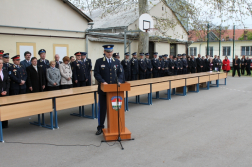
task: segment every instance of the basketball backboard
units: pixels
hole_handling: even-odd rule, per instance
[[[145,13],[143,14],[139,17],[139,29],[144,32],[150,31],[149,30],[154,28],[154,22],[152,18],[149,14]]]

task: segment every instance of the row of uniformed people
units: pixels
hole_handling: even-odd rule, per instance
[[[1,79],[5,79],[8,78],[8,82],[6,87],[2,87],[1,96],[22,94],[29,93],[53,90],[57,90],[61,87],[63,89],[72,87],[72,83],[74,83],[74,87],[82,86],[91,85],[91,79],[90,72],[92,68],[91,60],[86,57],[86,52],[76,52],[76,61],[73,61],[70,65],[70,59],[66,55],[63,59],[63,62],[59,61],[59,55],[55,55],[55,61],[50,62],[46,59],[46,52],[43,48],[37,53],[41,56],[39,60],[35,57],[31,57],[31,53],[27,51],[24,55],[26,59],[20,62],[20,55],[13,56],[11,59],[13,60],[13,64],[9,62],[9,53],[4,53],[4,51],[0,49],[0,59],[3,66],[2,66],[0,74]],[[8,126],[8,122],[7,121],[2,124],[4,128]],[[7,71],[8,76],[2,76],[1,74],[5,75]]]
[[[159,56],[159,60],[157,57],[158,55],[157,51],[153,53],[154,58],[150,60],[149,57],[149,53],[140,53],[139,55],[140,59],[137,59],[137,54],[136,52],[132,53],[132,59],[129,59],[129,52],[125,53],[125,57],[126,58],[121,61],[121,65],[123,66],[125,78],[126,81],[135,80],[137,80],[139,75],[139,79],[146,79],[151,78],[151,76],[154,78],[166,76],[177,75],[183,74],[192,73],[196,72],[196,61],[193,56],[192,60],[187,59],[185,54],[181,55],[182,54],[178,54],[178,57],[172,55],[171,54],[169,60],[167,54]],[[145,59],[144,57],[145,54]]]

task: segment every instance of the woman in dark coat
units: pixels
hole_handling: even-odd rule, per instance
[[[34,56],[31,60],[31,62],[32,64],[26,68],[27,74],[27,85],[29,89],[30,93],[37,92],[42,92],[45,87],[45,79],[43,71],[41,67],[37,66],[37,58],[35,57]]]

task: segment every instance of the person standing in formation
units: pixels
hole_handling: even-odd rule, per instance
[[[46,82],[45,81],[45,75],[43,71],[42,67],[38,66],[37,63],[38,62],[36,57],[32,57],[31,60],[31,65],[26,68],[27,72],[27,85],[29,88],[29,92],[31,93],[38,92],[42,92],[44,90]]]
[[[21,66],[22,64],[22,67],[26,68],[25,69],[29,66],[31,65],[31,59],[30,61],[31,57],[31,53],[28,51],[27,50],[24,54],[25,60],[21,61],[20,64]]]
[[[125,77],[125,81],[130,81],[131,79],[130,80],[131,76],[131,63],[129,57],[129,56],[130,55],[128,51],[126,54],[125,52],[125,60],[124,58],[121,62],[121,64],[124,70]]]
[[[227,56],[225,56],[225,60],[224,58],[222,65],[223,63],[222,70],[226,73],[226,77],[231,68],[230,67],[230,62]]]
[[[237,71],[239,78],[240,76],[240,62],[241,64],[240,60],[236,54],[234,61],[233,59],[233,72],[232,76],[234,77],[236,73],[236,71]]]
[[[27,76],[26,69],[25,69],[21,66],[20,65],[20,55],[17,55],[13,57],[12,58],[14,64],[8,69],[9,71],[9,75],[11,80],[10,85],[10,95],[26,94],[26,84]]]
[[[246,63],[246,69],[248,77],[249,76],[251,75],[250,64],[251,66],[251,58],[250,60],[248,56],[247,57],[245,65]]]
[[[56,68],[56,63],[55,61],[51,61],[50,64],[50,68],[46,69],[46,76],[48,83],[47,82],[48,90],[48,91],[59,90],[60,86],[61,77],[60,72],[58,68]]]
[[[241,66],[240,70],[241,68],[241,75],[244,75],[245,73],[245,66],[246,60],[244,54],[240,60]]]
[[[69,63],[70,62],[70,58],[67,56],[66,55],[63,59],[63,63],[60,64],[59,67],[60,72],[61,76],[61,89],[65,89],[72,88],[72,72],[71,67]]]
[[[153,69],[151,61],[149,58],[149,53],[145,53],[145,61],[147,68],[146,75],[146,79],[147,79],[151,78],[152,70]]]
[[[151,60],[153,68],[152,72],[153,74],[153,78],[157,78],[158,77],[158,73],[161,67],[160,66],[159,60],[157,58],[158,53],[156,52],[154,52],[153,56],[155,57]]]
[[[56,63],[55,67],[58,68],[59,68],[59,65],[63,62],[59,60],[60,58],[60,57],[57,53],[55,56],[55,63]]]
[[[140,53],[139,56],[140,54],[140,59],[138,60],[139,70],[139,77],[140,81],[141,79],[145,79],[146,71],[147,71],[147,67],[145,62],[143,58],[144,54],[145,53]]]
[[[131,64],[131,80],[134,81],[132,80],[137,80],[137,76],[139,71],[139,67],[137,57],[137,53],[135,52],[131,54],[133,55],[131,56],[133,56],[130,62]]]

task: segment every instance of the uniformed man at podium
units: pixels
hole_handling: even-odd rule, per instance
[[[116,76],[118,77],[118,82],[120,83],[124,82],[122,81],[123,75],[120,63],[121,62],[117,59],[112,58],[114,45],[103,45],[104,51],[105,56],[96,60],[94,71],[94,76],[95,78],[98,82],[98,91],[99,97],[98,108],[99,106],[98,115],[98,125],[96,135],[99,135],[103,133],[102,130],[104,128],[104,124],[106,116],[107,109],[106,100],[106,93],[101,90],[101,86],[100,85],[101,83],[106,84],[114,84],[117,82],[116,80]]]

